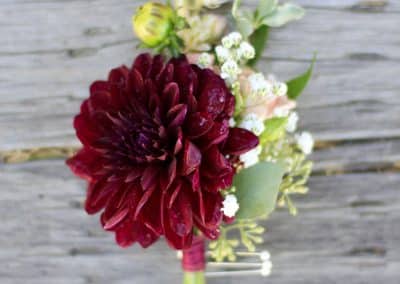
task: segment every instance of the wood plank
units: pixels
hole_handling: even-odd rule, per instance
[[[112,235],[101,230],[97,216],[87,216],[81,207],[85,193],[84,184],[72,176],[61,161],[45,161],[16,165],[0,165],[0,183],[3,189],[0,204],[0,213],[2,220],[0,239],[0,258],[3,264],[0,268],[0,283],[24,283],[113,283],[179,283],[179,264],[173,251],[169,250],[163,240],[147,251],[136,247],[122,250],[114,244]],[[293,218],[284,210],[277,211],[266,223],[268,229],[263,247],[271,251],[274,265],[274,273],[268,281],[275,283],[374,283],[379,280],[394,284],[400,275],[400,233],[398,224],[400,220],[400,197],[398,193],[400,174],[380,174],[370,173],[325,177],[320,176],[311,178],[309,195],[295,200],[300,212],[299,217]],[[241,278],[216,281],[210,283],[241,283]],[[254,277],[251,283],[265,283],[266,279]]]
[[[400,171],[400,140],[396,139],[391,140],[385,140],[367,141],[363,142],[359,141],[355,141],[338,144],[325,145],[322,149],[318,149],[312,154],[311,158],[314,162],[314,166],[313,171],[314,175],[326,173],[329,174],[337,173],[383,171]]]
[[[322,1],[318,0],[297,0],[294,2],[306,8],[332,9],[335,10],[342,9],[347,9],[352,11],[363,12],[380,12],[378,13],[386,12],[391,13],[400,11],[400,3],[395,0],[326,0]],[[248,2],[251,6],[256,6],[259,0],[248,0],[246,3],[246,6]]]

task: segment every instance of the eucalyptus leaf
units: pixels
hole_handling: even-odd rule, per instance
[[[294,78],[287,82],[286,83],[288,88],[288,92],[287,94],[290,99],[297,99],[297,98],[303,91],[307,85],[311,77],[316,59],[316,54],[314,54],[311,64],[311,65],[307,70],[306,72]]]
[[[266,216],[274,210],[280,185],[284,172],[284,168],[282,164],[267,162],[261,162],[253,166],[243,170],[236,175],[234,179],[234,185],[236,189],[236,194],[240,208],[236,215],[236,219],[253,219]]]
[[[259,17],[262,18],[272,13],[278,6],[278,0],[260,0],[257,10]]]
[[[285,133],[285,129],[288,121],[288,117],[275,117],[265,121],[265,128],[263,132],[260,137],[260,141],[262,145],[267,142],[270,142],[275,141],[281,138]]]
[[[297,20],[301,19],[304,15],[305,13],[304,9],[297,5],[289,3],[285,3],[277,8],[273,13],[267,16],[263,19],[263,24],[267,25],[271,27],[279,27],[291,21]]]
[[[255,26],[254,21],[254,17],[253,13],[245,13],[248,11],[241,11],[239,10],[241,2],[241,0],[236,0],[233,2],[232,11],[232,15],[236,22],[237,28],[244,38],[248,38],[254,31]]]
[[[265,48],[268,38],[269,31],[269,27],[265,25],[261,25],[257,30],[255,30],[253,34],[252,33],[249,39],[250,42],[253,46],[255,50],[255,57],[247,63],[251,67],[255,66],[258,61],[262,55],[263,52]]]
[[[254,25],[251,19],[247,19],[249,18],[242,16],[240,16],[235,19],[236,20],[237,28],[244,38],[248,38],[254,31]]]

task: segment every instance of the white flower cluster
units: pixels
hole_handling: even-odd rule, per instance
[[[230,84],[237,80],[242,71],[240,67],[241,63],[249,60],[255,57],[255,50],[253,46],[247,42],[243,40],[241,34],[237,32],[232,32],[224,37],[222,40],[222,45],[217,46],[215,49],[218,61],[222,64],[221,67],[221,77],[227,81]]]
[[[263,120],[259,118],[256,114],[252,113],[245,116],[239,125],[239,127],[246,129],[252,132],[256,135],[258,136],[262,134],[265,128],[265,126]]]
[[[262,148],[261,146],[257,146],[257,147],[239,156],[240,161],[243,163],[244,168],[248,168],[258,163],[259,161],[259,156],[262,150]]]
[[[201,53],[197,61],[198,65],[203,68],[211,67],[213,60],[212,56],[208,53],[204,52],[205,53]]]
[[[236,213],[239,209],[239,205],[236,196],[232,194],[228,194],[225,198],[223,202],[223,208],[221,209],[225,216],[229,217],[230,218],[234,217]]]
[[[296,135],[295,138],[298,146],[305,155],[308,155],[312,153],[314,146],[314,140],[312,135],[308,132],[303,132],[301,133]]]

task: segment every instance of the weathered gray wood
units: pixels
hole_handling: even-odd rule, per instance
[[[67,171],[62,161],[45,161],[14,165],[0,165],[0,183],[3,189],[0,204],[0,213],[2,217],[0,240],[0,283],[70,283],[161,283],[177,283],[179,278],[179,263],[175,258],[175,254],[161,241],[154,247],[145,251],[137,247],[122,250],[114,244],[112,235],[101,230],[97,216],[87,216],[81,207],[85,193],[84,184]],[[267,280],[256,277],[250,278],[253,283],[374,283],[379,280],[394,284],[400,278],[400,233],[398,224],[400,220],[400,196],[398,192],[400,174],[379,174],[371,173],[324,177],[312,177],[310,184],[311,191],[307,197],[295,198],[301,217],[290,217],[285,210],[278,211],[265,223],[268,229],[265,235],[266,242],[263,247],[271,250],[274,266],[274,274]],[[209,283],[241,283],[245,279],[226,280]]]
[[[325,173],[329,174],[347,172],[359,172],[382,171],[395,171],[400,169],[400,140],[396,139],[392,140],[382,140],[362,142],[358,141],[350,142],[339,144],[326,145],[321,149],[316,150],[312,155],[311,158],[314,162],[314,166],[313,170],[314,174],[318,174]]]
[[[310,183],[310,195],[294,198],[301,215],[292,219],[285,210],[277,211],[266,223],[268,230],[264,247],[272,252],[274,267],[273,274],[269,279],[258,278],[210,280],[210,283],[311,283],[373,283],[398,284],[400,277],[400,203],[399,186],[400,136],[400,56],[400,2],[396,0],[297,0],[308,8],[307,18],[281,29],[272,31],[269,46],[260,65],[262,71],[275,73],[285,80],[303,71],[314,50],[319,52],[314,79],[299,103],[300,127],[314,132],[317,139],[327,141],[340,141],[313,153],[315,171]],[[78,145],[71,123],[82,99],[86,97],[88,84],[95,79],[105,78],[107,70],[123,63],[128,64],[138,52],[130,25],[130,17],[135,8],[144,1],[121,0],[69,1],[43,0],[1,0],[0,9],[0,150],[41,146]],[[72,176],[61,160],[0,166],[0,284],[109,283],[180,283],[180,263],[162,241],[145,251],[137,247],[121,250],[114,244],[112,235],[101,230],[97,217],[87,216],[81,208],[85,193],[84,183]],[[355,173],[325,177],[322,173],[339,173],[343,171]],[[242,1],[245,5],[252,6],[257,0]],[[380,169],[387,173],[371,173]]]
[[[77,144],[71,125],[72,116],[77,112],[81,100],[87,96],[87,88],[91,81],[107,77],[106,71],[123,63],[129,64],[138,52],[135,48],[136,42],[132,34],[129,19],[138,2],[102,0],[93,2],[77,1],[6,1],[0,5],[0,67],[3,71],[0,76],[0,150],[25,147]],[[292,77],[305,69],[313,51],[318,51],[318,62],[313,82],[300,102],[303,127],[313,131],[320,140],[363,139],[400,136],[399,81],[394,79],[400,73],[399,60],[400,48],[397,35],[400,31],[400,17],[395,13],[390,13],[389,7],[398,7],[397,2],[391,0],[384,10],[373,13],[362,13],[347,9],[333,9],[334,5],[349,6],[343,1],[304,1],[310,8],[304,20],[272,32],[270,42],[260,69],[266,72],[272,71],[284,79]],[[349,1],[349,5],[355,5],[356,1]]]

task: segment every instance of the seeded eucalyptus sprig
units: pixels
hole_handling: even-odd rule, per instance
[[[132,23],[134,31],[138,37],[142,42],[141,47],[154,49],[156,53],[161,53],[168,51],[172,57],[176,57],[180,55],[184,45],[182,40],[176,33],[188,26],[185,19],[177,14],[170,4],[165,4],[150,2],[138,8],[137,12],[132,16]]]

